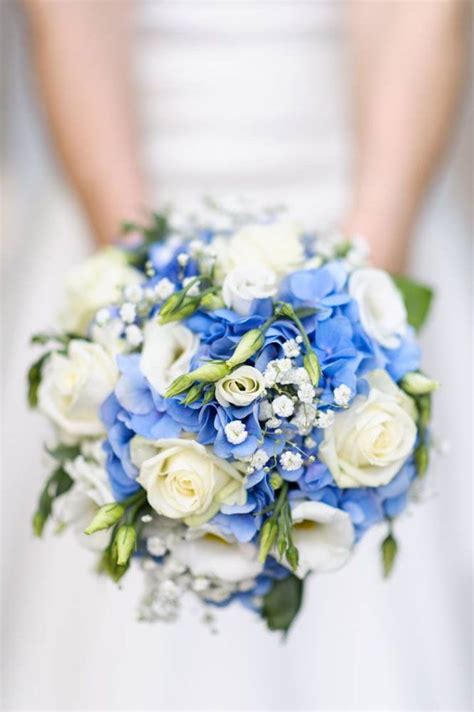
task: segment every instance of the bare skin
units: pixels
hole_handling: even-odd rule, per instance
[[[375,264],[396,273],[405,270],[410,238],[418,213],[449,138],[460,94],[465,62],[467,3],[456,0],[385,1],[355,0],[349,7],[350,37],[353,56],[353,97],[355,113],[356,155],[353,203],[342,224],[346,232],[363,234],[370,242]],[[31,30],[33,54],[41,94],[53,137],[73,187],[81,201],[98,244],[105,244],[114,238],[121,220],[143,216],[147,203],[145,182],[139,167],[132,87],[129,79],[130,7],[128,0],[23,0]]]
[[[464,77],[468,4],[454,0],[399,1],[395,2],[360,0],[351,4],[350,23],[353,63],[353,91],[356,137],[356,158],[353,203],[343,225],[348,232],[363,234],[370,242],[374,263],[395,273],[402,273],[406,267],[412,229],[440,159],[447,145],[456,113]]]

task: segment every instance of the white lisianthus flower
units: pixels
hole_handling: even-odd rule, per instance
[[[228,407],[229,405],[242,406],[248,405],[254,401],[266,390],[262,373],[257,369],[251,366],[240,366],[231,373],[217,381],[216,385],[215,394],[217,401],[224,407]]]
[[[370,388],[368,397],[357,396],[349,409],[335,413],[333,425],[325,430],[325,437],[319,448],[318,456],[328,467],[338,485],[343,488],[358,487],[377,487],[389,483],[399,471],[406,460],[413,451],[417,435],[416,418],[416,410],[412,399],[399,388],[384,370],[371,371],[367,378]]]
[[[71,270],[66,278],[64,305],[60,315],[60,325],[66,331],[79,334],[85,334],[88,326],[97,311],[102,307],[120,301],[121,291],[124,287],[139,284],[142,278],[139,271],[129,266],[123,251],[113,247],[109,247],[99,252]]]
[[[84,530],[90,523],[96,512],[98,507],[114,501],[104,464],[105,456],[102,450],[102,440],[85,441],[81,454],[73,460],[66,462],[64,468],[74,482],[70,490],[55,499],[53,505],[53,518],[60,525],[72,526],[82,545],[95,550],[103,550],[109,544],[111,531],[100,531],[88,536],[84,534]]]
[[[155,321],[149,321],[145,327],[143,337],[144,337],[142,353],[140,363],[140,369],[152,386],[162,396],[173,380],[189,371],[191,360],[197,350],[199,343],[199,337],[182,324],[172,323],[162,325]]]
[[[399,346],[401,337],[406,333],[407,325],[407,313],[402,297],[391,278],[385,271],[369,267],[355,270],[350,277],[349,286],[349,292],[351,296],[358,304],[361,322],[366,332],[385,348],[393,349]]]
[[[131,442],[131,454],[133,463],[140,469],[137,480],[146,490],[150,505],[159,514],[172,519],[180,519],[190,526],[196,526],[209,520],[217,513],[222,504],[243,504],[246,500],[246,491],[244,487],[244,475],[237,465],[226,461],[214,455],[211,450],[193,440],[179,439],[163,439],[151,442],[137,435]]]
[[[237,583],[244,580],[253,579],[261,573],[263,566],[258,560],[258,548],[252,543],[240,543],[233,539],[226,537],[214,528],[210,526],[203,530],[189,532],[188,537],[173,546],[172,553],[177,560],[188,568],[193,576],[221,580],[226,582]]]
[[[118,378],[118,371],[113,357],[100,345],[81,340],[71,340],[66,355],[56,352],[49,357],[43,369],[42,378],[38,393],[38,402],[40,410],[48,416],[70,442],[84,437],[99,436],[106,431],[100,419],[100,406],[114,388]]]
[[[127,346],[127,342],[122,336],[124,325],[120,319],[112,318],[101,324],[96,321],[92,323],[90,334],[93,342],[99,344],[114,357],[118,354],[126,350]]]
[[[306,501],[295,505],[292,509],[293,530],[292,531],[293,541],[299,553],[299,562],[296,574],[300,579],[310,572],[326,572],[336,570],[345,564],[349,557],[354,543],[354,530],[350,517],[346,512],[321,502]]]
[[[301,239],[301,233],[295,225],[288,222],[277,221],[271,223],[261,224],[257,223],[244,226],[228,238],[217,238],[213,241],[212,245],[216,252],[219,271],[225,274],[238,267],[246,268],[259,266],[271,271],[279,278],[301,267],[304,262],[304,251]]]
[[[239,314],[245,316],[249,314],[253,301],[257,299],[262,299],[275,296],[277,290],[275,276],[273,272],[264,267],[257,265],[249,265],[245,267],[238,267],[234,269],[225,277],[222,288],[222,295],[225,305]]]

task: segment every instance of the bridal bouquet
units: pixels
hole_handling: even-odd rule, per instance
[[[119,582],[135,561],[144,574],[145,592],[139,607],[142,620],[175,619],[183,596],[196,596],[209,609],[238,601],[259,614],[271,629],[287,631],[300,607],[305,577],[312,572],[329,572],[343,566],[368,528],[383,524],[381,549],[384,575],[391,571],[397,550],[393,524],[409,502],[428,466],[431,393],[438,385],[420,371],[420,351],[414,335],[426,316],[431,295],[429,289],[368,266],[363,242],[302,232],[288,219],[271,212],[255,215],[216,208],[206,221],[156,213],[150,226],[125,225],[123,240],[80,265],[69,275],[61,316],[61,331],[33,336],[44,352],[29,371],[29,401],[52,422],[55,436],[46,448],[53,471],[43,488],[32,524],[39,537],[49,519],[60,530],[69,525],[97,552],[99,571]]]

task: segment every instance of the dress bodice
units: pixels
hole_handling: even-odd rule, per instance
[[[175,200],[190,202],[205,194],[246,194],[272,202],[285,203],[302,216],[327,224],[338,219],[346,198],[349,155],[348,145],[347,74],[345,70],[344,2],[250,1],[221,0],[217,2],[144,0],[136,5],[136,78],[144,163],[157,201],[170,197]]]

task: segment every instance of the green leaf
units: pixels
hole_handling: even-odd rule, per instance
[[[398,546],[396,540],[391,533],[383,540],[381,547],[383,569],[383,573],[385,578],[389,577],[392,571],[393,567],[397,554],[398,550]]]
[[[433,290],[426,285],[414,281],[406,277],[398,276],[392,276],[393,279],[403,298],[407,312],[409,324],[419,331],[425,322],[429,313],[434,294]]]
[[[34,532],[36,536],[40,537],[42,533],[44,526],[51,514],[53,501],[58,497],[67,492],[73,484],[73,480],[63,468],[59,466],[48,479],[40,496],[38,504],[37,510],[34,514],[32,523]]]
[[[29,369],[27,378],[28,380],[28,403],[31,408],[36,408],[38,404],[38,390],[41,382],[43,366],[50,355],[49,352],[39,358]]]
[[[287,578],[274,582],[270,591],[263,598],[262,616],[266,620],[269,630],[280,630],[287,633],[301,607],[303,594],[303,581],[291,573]]]
[[[81,451],[79,446],[75,445],[66,445],[62,443],[53,448],[46,448],[49,455],[55,459],[61,462],[73,460],[80,455]]]

